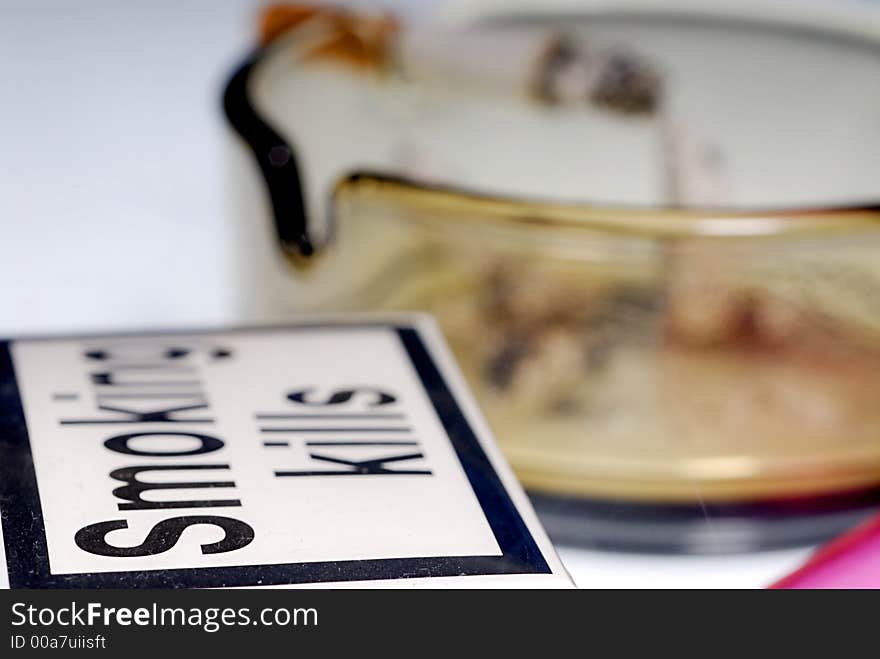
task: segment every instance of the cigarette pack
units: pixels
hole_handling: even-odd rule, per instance
[[[505,462],[431,319],[421,315],[356,316],[314,318],[283,326],[230,330],[11,340],[0,343],[0,504],[2,511],[0,585],[17,588],[334,586],[399,587],[564,587],[572,585],[519,485]]]

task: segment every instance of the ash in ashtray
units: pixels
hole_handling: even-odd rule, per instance
[[[659,107],[662,94],[662,78],[658,71],[645,59],[622,49],[594,52],[581,40],[568,35],[556,34],[549,38],[546,46],[539,59],[532,87],[534,95],[543,102],[555,105],[562,105],[585,100],[613,111],[631,114],[652,114]]]

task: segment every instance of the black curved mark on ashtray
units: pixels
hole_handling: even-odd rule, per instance
[[[310,236],[300,173],[293,147],[266,122],[255,109],[251,101],[248,89],[249,79],[252,71],[262,58],[264,50],[257,50],[246,59],[229,80],[225,89],[223,101],[226,116],[232,126],[248,145],[263,175],[270,196],[278,239],[286,250],[294,251],[305,257],[311,256],[315,250]]]

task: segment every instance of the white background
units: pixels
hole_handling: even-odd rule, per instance
[[[235,226],[228,200],[230,137],[221,116],[219,98],[226,74],[252,41],[259,2],[252,0],[220,0],[128,2],[117,0],[7,0],[0,5],[0,317],[0,334],[46,333],[74,329],[161,327],[223,324],[242,320],[236,269]],[[563,558],[580,586],[720,586],[761,587],[794,567],[808,554],[805,550],[727,557],[656,557],[562,549]],[[423,18],[433,14],[436,2],[409,0],[408,13]],[[801,0],[805,5],[828,5],[820,0]]]

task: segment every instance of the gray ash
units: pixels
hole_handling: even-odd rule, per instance
[[[549,37],[538,61],[531,87],[534,97],[546,105],[561,106],[586,101],[611,111],[627,114],[652,114],[659,108],[663,89],[662,77],[646,59],[621,48],[600,52],[592,52],[583,41],[573,36],[559,33]]]
[[[662,83],[659,74],[645,61],[628,53],[622,52],[612,52],[603,57],[603,61],[598,74],[598,79],[589,94],[589,100],[608,109],[630,114],[651,114],[657,110],[661,97]]]

